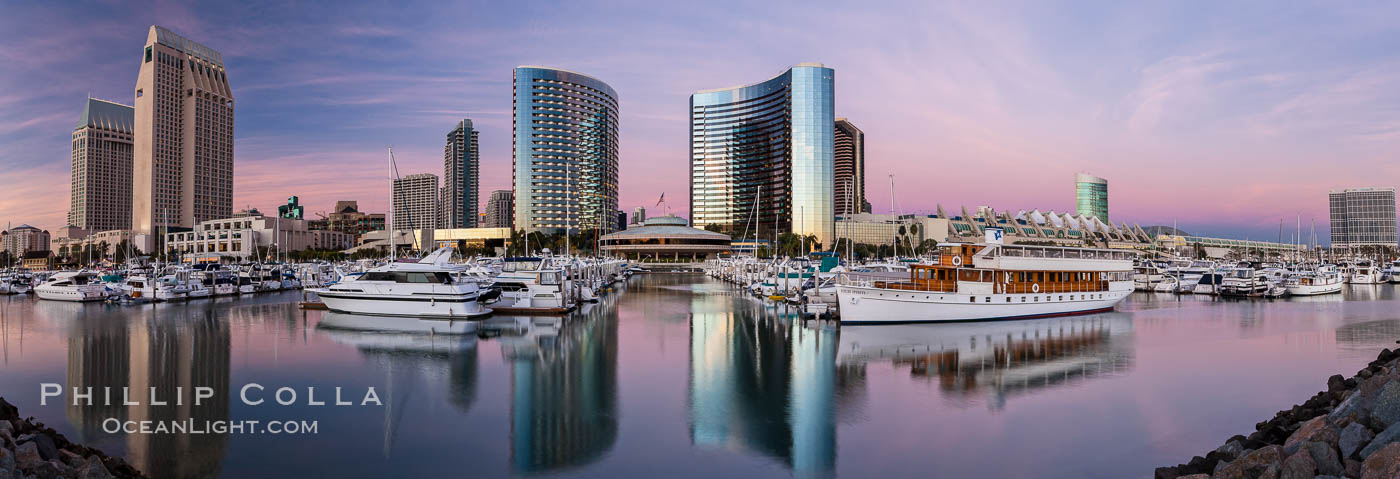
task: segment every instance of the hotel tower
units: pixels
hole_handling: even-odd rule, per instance
[[[618,194],[618,110],[617,93],[606,83],[584,74],[545,67],[521,66],[514,69],[513,108],[514,119],[513,172],[515,212],[515,228],[529,232],[543,230],[551,232],[598,229],[605,233],[615,229]]]
[[[151,235],[163,226],[190,228],[199,222],[231,216],[233,208],[234,136],[234,101],[221,53],[158,26],[151,26],[142,54],[134,101],[135,120],[132,173],[131,227],[137,235]],[[144,244],[147,251],[154,245]]]
[[[700,228],[714,224],[730,234],[757,231],[760,239],[772,239],[774,232],[814,235],[823,247],[830,248],[834,242],[835,162],[834,70],[817,63],[802,63],[768,80],[750,85],[696,92],[690,97],[691,135],[690,208],[693,226]]]
[[[463,119],[448,133],[444,150],[444,162],[443,185],[441,195],[441,228],[474,228],[478,226],[479,159],[478,142],[479,131],[474,129],[471,119]]]
[[[133,144],[133,107],[98,99],[88,98],[77,126],[72,135],[70,207],[67,224],[92,232],[129,229],[132,216],[131,204],[132,192],[131,188]]]

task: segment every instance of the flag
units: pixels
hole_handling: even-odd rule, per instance
[[[659,206],[664,202],[664,192],[663,192],[660,197],[656,205]]]

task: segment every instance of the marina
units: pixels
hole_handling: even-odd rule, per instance
[[[739,286],[700,274],[641,274],[613,285],[613,291],[562,316],[501,315],[466,322],[369,316],[300,309],[301,291],[211,297],[207,300],[135,304],[38,300],[32,295],[0,296],[0,388],[17,407],[72,439],[124,458],[153,477],[192,475],[413,475],[469,466],[481,478],[559,472],[596,476],[670,474],[686,477],[789,474],[800,477],[939,476],[1141,477],[1157,466],[1179,462],[1322,387],[1324,377],[1363,366],[1400,333],[1398,286],[1347,284],[1339,294],[1252,301],[1216,296],[1133,292],[1110,312],[1031,320],[845,327],[837,321],[804,319],[800,305],[755,296]],[[150,407],[40,405],[36,383],[56,381],[72,386],[139,387],[156,366],[195,374],[170,377],[161,387],[214,384],[223,399],[211,407],[169,411]],[[153,415],[174,420],[317,420],[318,436],[108,434],[101,429],[101,418]],[[321,391],[342,387],[356,400],[371,386],[382,400],[382,407],[247,406],[234,389],[251,382]],[[424,454],[447,440],[473,454]],[[883,461],[881,451],[919,449],[899,461]]]

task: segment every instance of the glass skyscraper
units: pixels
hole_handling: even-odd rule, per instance
[[[823,247],[831,247],[834,239],[834,70],[817,63],[802,63],[764,82],[745,86],[697,92],[691,96],[691,176],[690,207],[693,226],[701,228],[714,224],[732,235],[757,234],[762,238],[771,238],[775,232],[815,235]]]
[[[513,174],[515,205],[515,228],[528,231],[553,231],[599,229],[605,232],[614,230],[618,196],[618,111],[617,94],[609,85],[595,78],[575,72],[543,67],[521,66],[514,69],[513,105],[514,117]]]
[[[1105,223],[1109,223],[1108,208],[1108,187],[1105,179],[1083,173],[1078,173],[1075,178],[1076,202],[1076,215],[1095,217]]]
[[[463,119],[447,134],[444,155],[443,187],[440,196],[441,203],[439,228],[473,228],[478,226],[479,154],[479,131],[474,128],[471,119]]]
[[[1331,244],[1340,247],[1363,246],[1378,246],[1395,247],[1397,243],[1396,201],[1394,188],[1358,188],[1329,191],[1329,205]]]

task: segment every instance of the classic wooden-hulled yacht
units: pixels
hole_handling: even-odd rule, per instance
[[[1289,277],[1285,285],[1287,294],[1299,296],[1340,293],[1344,283],[1340,272],[1330,266],[1323,265],[1315,270],[1301,272]]]
[[[394,262],[370,270],[355,280],[333,284],[325,288],[312,289],[331,311],[367,315],[448,318],[472,318],[491,314],[493,310],[483,307],[480,302],[482,291],[474,281],[457,281],[454,275],[462,268],[449,263],[454,248],[444,246],[415,263]]]
[[[1132,252],[1102,249],[1006,245],[993,243],[984,245],[962,244],[940,244],[938,254],[931,263],[912,265],[907,279],[891,280],[887,277],[868,277],[853,273],[846,274],[837,289],[841,323],[858,324],[1021,319],[1084,314],[1108,311],[1134,291]]]

